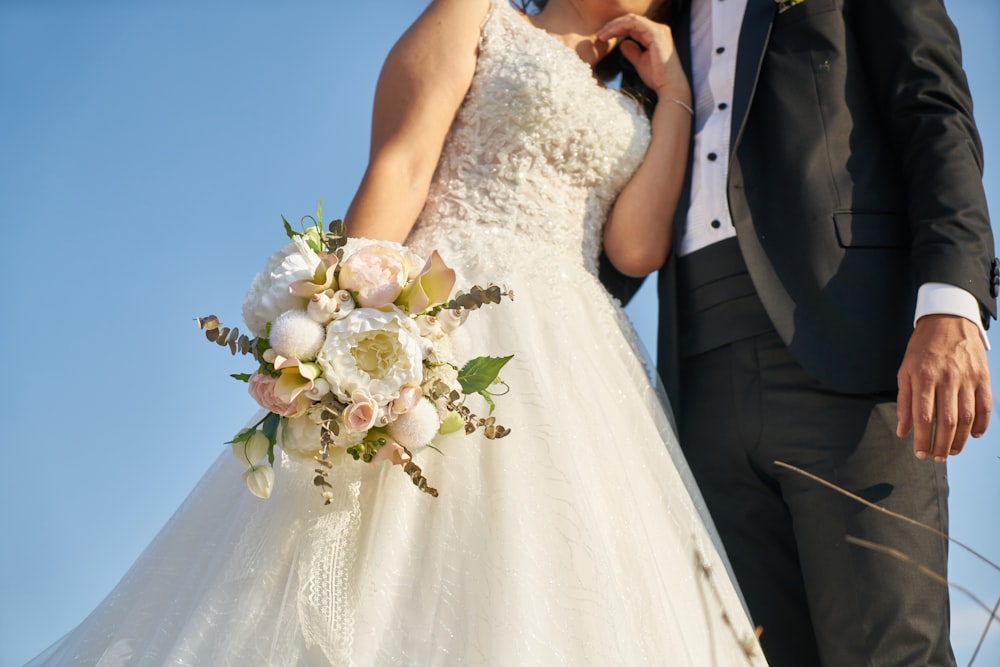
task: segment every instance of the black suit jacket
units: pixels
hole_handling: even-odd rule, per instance
[[[780,13],[775,0],[749,0],[738,48],[728,191],[729,206],[747,267],[775,328],[807,372],[835,390],[854,393],[896,390],[896,374],[912,329],[917,287],[928,282],[948,283],[965,289],[978,299],[985,323],[996,314],[997,267],[982,180],[982,148],[972,115],[972,103],[961,61],[958,35],[940,0],[807,0]],[[671,260],[660,273],[659,369],[672,399],[676,400],[677,366],[674,270]],[[674,30],[678,51],[686,66],[690,63],[689,14],[686,10]],[[686,223],[689,189],[685,187],[675,221],[678,237]],[[611,290],[627,297],[629,286],[608,276]]]

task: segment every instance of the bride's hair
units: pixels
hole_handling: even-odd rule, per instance
[[[677,17],[679,11],[683,3],[683,0],[664,0],[652,18],[657,21],[664,23],[671,24]],[[535,13],[542,10],[549,0],[512,0],[526,13]]]
[[[594,74],[602,81],[611,81],[621,76],[621,90],[633,97],[645,108],[647,114],[651,115],[656,103],[656,94],[645,86],[629,61],[616,48],[594,66]],[[685,0],[664,0],[652,17],[655,20],[672,26]],[[525,14],[534,14],[544,9],[549,0],[512,0]]]

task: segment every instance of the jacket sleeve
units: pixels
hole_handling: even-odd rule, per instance
[[[912,237],[912,261],[915,285],[938,282],[961,286],[977,298],[987,324],[990,317],[995,318],[998,274],[984,188],[982,144],[973,118],[973,105],[962,61],[959,35],[940,0],[846,0],[845,11],[859,40],[872,93],[883,116],[890,143],[897,154]]]

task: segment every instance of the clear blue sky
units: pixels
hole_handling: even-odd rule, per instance
[[[111,589],[256,406],[228,373],[248,370],[248,363],[204,342],[192,318],[214,312],[226,323],[238,324],[243,293],[268,253],[284,241],[279,215],[296,218],[312,211],[322,195],[328,214],[342,214],[357,185],[366,160],[370,103],[377,72],[390,45],[425,4],[421,0],[303,1],[296,2],[165,0],[0,0],[0,217],[3,228],[0,300],[5,310],[0,335],[7,380],[0,386],[5,418],[0,530],[0,665],[20,665],[81,620]],[[1000,59],[1000,5],[994,0],[950,0],[948,4],[962,35],[987,153],[986,181],[993,212],[1000,211],[1000,99],[995,68]],[[955,460],[951,466],[953,535],[1000,561],[1000,415],[992,431]],[[1000,577],[953,549],[952,578],[993,604],[1000,593]],[[966,662],[987,618],[956,592],[954,638],[961,665]],[[645,290],[629,309],[646,341],[653,337],[653,290]],[[978,665],[1000,665],[1000,627],[995,625]],[[992,353],[994,372],[1000,378],[997,352]]]

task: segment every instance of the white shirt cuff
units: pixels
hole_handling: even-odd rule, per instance
[[[914,325],[922,316],[937,314],[942,314],[960,316],[969,320],[977,326],[986,349],[990,349],[989,341],[981,319],[979,303],[973,295],[962,288],[949,284],[932,282],[921,285],[918,292],[914,320]]]

